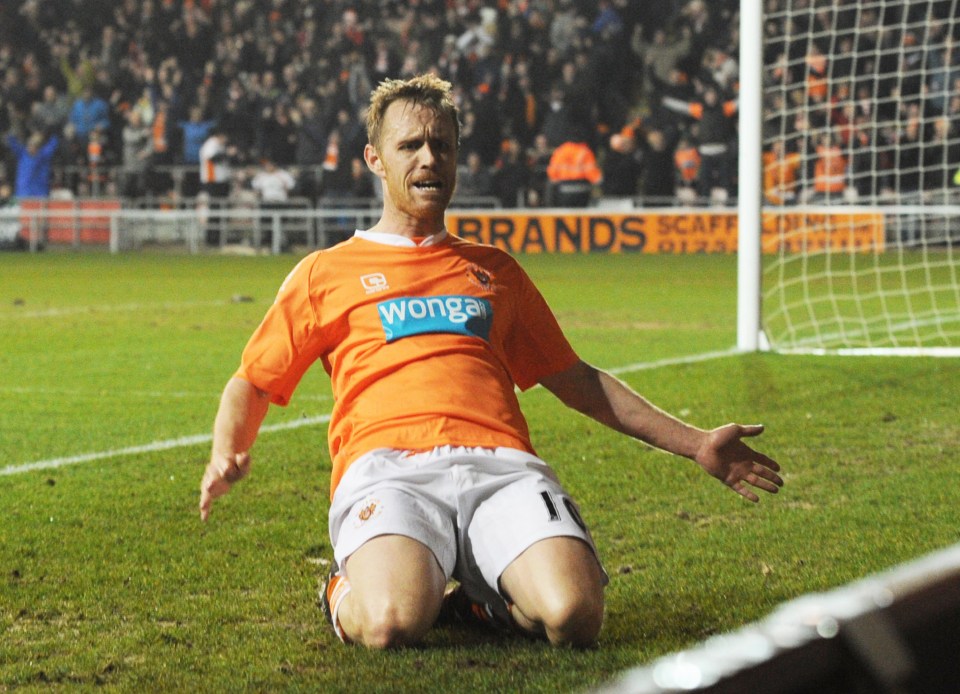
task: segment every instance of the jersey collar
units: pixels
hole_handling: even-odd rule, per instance
[[[436,245],[446,239],[447,235],[446,229],[425,238],[418,244],[411,239],[397,234],[386,233],[382,232],[373,232],[359,229],[355,231],[355,236],[364,240],[382,244],[400,247],[424,247]]]

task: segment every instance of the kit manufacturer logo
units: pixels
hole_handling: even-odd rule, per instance
[[[362,286],[367,294],[371,294],[383,291],[389,289],[389,285],[384,274],[379,272],[361,276],[360,279]]]

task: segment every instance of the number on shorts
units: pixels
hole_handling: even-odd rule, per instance
[[[543,501],[547,511],[551,522],[560,521],[561,517],[558,507],[554,500],[553,495],[547,491],[542,491],[540,495]],[[587,532],[586,526],[576,506],[570,498],[566,497],[562,497],[562,501],[563,505],[570,517],[582,531]]]
[[[547,491],[543,491],[540,495],[547,509],[551,523],[561,520],[560,514],[551,494]]]

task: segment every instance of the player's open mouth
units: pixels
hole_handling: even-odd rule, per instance
[[[419,190],[440,190],[443,186],[442,182],[438,180],[426,180],[424,181],[420,181],[414,182],[413,186]]]

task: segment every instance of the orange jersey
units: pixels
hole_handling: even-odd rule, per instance
[[[360,232],[351,240],[305,257],[284,281],[275,302],[245,348],[237,375],[270,394],[272,403],[285,405],[309,366],[319,359],[330,376],[335,401],[329,426],[329,446],[333,464],[331,496],[350,462],[373,449],[426,450],[440,445],[503,446],[534,452],[514,388],[528,389],[544,377],[573,366],[578,360],[541,295],[514,258],[501,250],[443,234],[419,246],[398,237]]]
[[[768,200],[776,204],[781,204],[786,201],[788,196],[791,198],[797,187],[798,179],[798,173],[802,164],[802,158],[800,154],[795,152],[787,153],[781,158],[771,151],[763,154],[764,174],[764,191]]]
[[[847,165],[847,161],[839,147],[835,146],[817,146],[818,159],[815,164],[814,181],[814,187],[817,192],[843,192],[845,185],[845,177]]]

